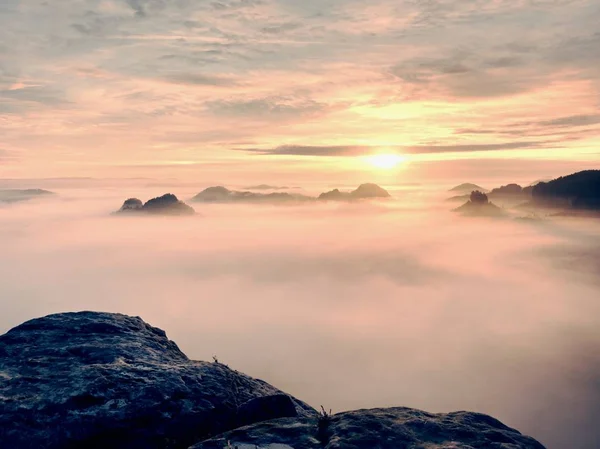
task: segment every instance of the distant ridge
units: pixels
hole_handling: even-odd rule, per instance
[[[469,193],[473,191],[487,192],[488,190],[478,185],[471,183],[464,183],[459,185],[458,185],[449,190],[449,192],[458,192]]]

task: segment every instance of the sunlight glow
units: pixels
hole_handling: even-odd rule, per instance
[[[377,155],[368,156],[367,159],[368,163],[377,168],[387,170],[392,169],[405,162],[406,162],[407,158],[406,156],[398,154],[375,154]]]

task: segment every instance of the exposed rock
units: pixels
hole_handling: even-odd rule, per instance
[[[362,410],[331,415],[319,415],[311,407],[265,383],[237,372],[220,363],[195,362],[188,359],[162,330],[151,326],[139,318],[117,314],[82,312],[52,315],[29,321],[0,336],[0,447],[14,449],[199,449],[267,449],[536,449],[543,449],[542,445],[486,415],[464,412],[435,414],[404,408]]]
[[[136,198],[131,198],[125,201],[121,208],[117,212],[117,214],[142,213],[157,215],[192,215],[196,212],[194,209],[178,199],[174,194],[166,194],[162,196],[152,199],[143,204],[142,201]]]
[[[468,193],[476,190],[479,191],[486,192],[487,190],[475,184],[469,183],[464,183],[449,189],[449,192],[454,192],[468,194]]]
[[[152,449],[184,448],[218,433],[260,420],[281,417],[315,415],[314,410],[264,382],[234,371],[219,363],[196,362],[188,359],[162,330],[150,326],[139,318],[115,314],[84,312],[53,315],[27,322],[0,336],[0,447],[14,449],[61,449],[65,448]]]
[[[370,183],[363,184],[353,191],[349,192],[342,192],[338,189],[323,193],[317,198],[322,201],[352,201],[365,199],[382,198],[389,198],[391,195],[384,189],[376,184]]]
[[[0,189],[0,203],[13,203],[31,200],[37,198],[46,197],[50,196],[55,195],[53,192],[41,189]]]
[[[232,191],[222,186],[208,187],[191,199],[195,202],[216,203],[271,203],[275,204],[282,203],[291,203],[315,200],[313,198],[297,194],[292,194],[285,192],[259,193],[247,191]]]
[[[460,412],[444,414],[434,414],[406,408],[390,408],[347,412],[320,418],[296,418],[280,419],[256,424],[235,430],[195,445],[190,449],[221,449],[229,447],[241,449],[254,449],[258,447],[262,449],[357,449],[545,449],[542,445],[533,439],[522,435],[517,431],[488,416],[476,413]]]

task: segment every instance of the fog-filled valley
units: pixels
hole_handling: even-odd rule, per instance
[[[311,403],[338,411],[368,407],[401,405],[435,411],[470,410],[490,414],[540,440],[549,448],[589,449],[598,445],[600,433],[595,424],[600,408],[600,284],[598,280],[600,223],[595,219],[502,220],[462,217],[450,211],[448,185],[384,185],[392,195],[391,199],[355,202],[292,204],[194,204],[196,215],[181,217],[111,215],[131,195],[145,200],[170,191],[187,202],[202,189],[191,185],[168,185],[131,180],[126,182],[61,182],[46,186],[56,195],[0,204],[0,333],[30,318],[63,311],[98,310],[136,315],[166,331],[189,357],[208,361],[214,356],[233,368],[267,381]],[[312,195],[330,189],[326,186],[307,191],[292,183],[292,191]]]

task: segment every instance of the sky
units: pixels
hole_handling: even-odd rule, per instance
[[[369,165],[361,156],[383,153],[400,154],[415,178],[419,167],[439,165],[442,174],[466,166],[491,171],[497,166],[534,168],[546,163],[552,175],[562,174],[576,161],[579,168],[598,166],[600,133],[600,4],[595,0],[375,0],[367,2],[352,0],[64,0],[59,2],[2,0],[0,4],[0,176],[5,178],[141,176],[160,171],[180,178],[233,176],[251,180],[266,172],[307,180],[337,172],[340,179]]]

